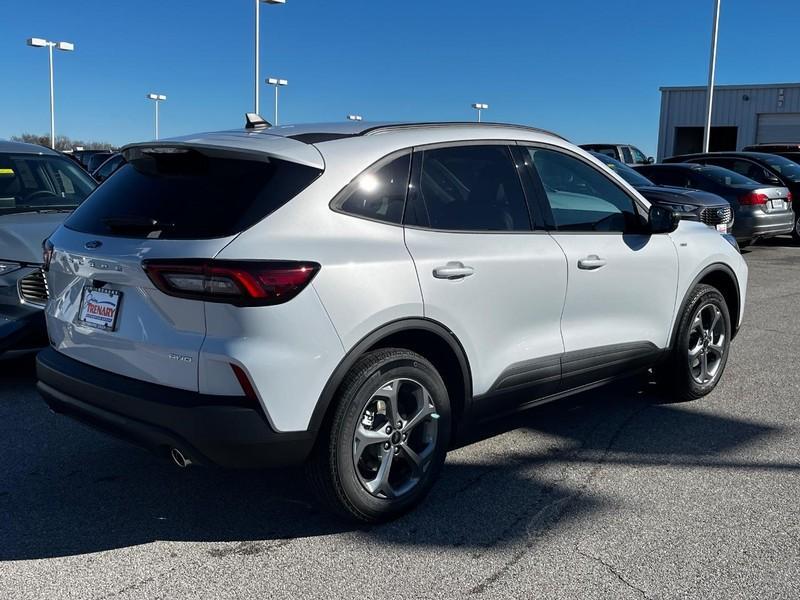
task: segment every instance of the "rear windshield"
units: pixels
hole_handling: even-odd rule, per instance
[[[713,166],[703,166],[693,170],[698,173],[725,187],[746,188],[760,185],[757,182],[736,172],[723,167]]]
[[[129,161],[97,189],[65,223],[69,229],[97,235],[169,239],[206,239],[224,237],[237,234],[253,225],[288,202],[320,175],[321,170],[274,158],[259,161],[206,155],[194,150],[174,149],[157,151],[134,151],[128,155]]]
[[[95,189],[96,184],[83,170],[68,159],[59,156],[49,155],[0,153],[0,215],[5,214],[25,212],[62,210],[71,211],[82,202]]]

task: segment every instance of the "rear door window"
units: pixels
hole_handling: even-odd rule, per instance
[[[765,168],[754,162],[739,159],[719,158],[711,158],[706,161],[708,165],[714,165],[726,168],[755,181],[761,183],[769,184],[771,177]]]
[[[630,148],[626,146],[621,146],[622,157],[621,161],[627,164],[630,164],[634,163],[633,155],[632,154]]]
[[[70,229],[96,235],[170,239],[209,239],[235,235],[255,224],[288,202],[319,176],[321,170],[287,161],[265,157],[261,160],[206,155],[194,149],[158,149],[149,151],[135,150],[128,154],[128,162],[99,188],[64,224]]]
[[[466,145],[432,149],[415,152],[415,168],[418,172],[418,186],[411,195],[406,213],[406,224],[447,231],[531,231],[530,215],[520,179],[507,145]]]

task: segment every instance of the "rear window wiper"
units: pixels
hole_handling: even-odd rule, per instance
[[[144,233],[157,232],[172,229],[176,226],[172,223],[166,223],[150,217],[131,216],[127,217],[111,217],[102,219],[106,226],[113,231],[120,232],[129,232]]]

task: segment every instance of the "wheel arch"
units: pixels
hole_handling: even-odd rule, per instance
[[[394,321],[377,328],[367,335],[352,348],[339,363],[324,387],[311,418],[308,430],[317,434],[328,420],[336,395],[349,370],[365,353],[379,348],[396,347],[409,349],[428,359],[437,369],[445,382],[450,397],[454,427],[464,415],[472,396],[472,382],[470,366],[465,351],[453,332],[437,321],[423,318],[408,318]]]
[[[741,295],[738,281],[734,272],[729,266],[723,263],[714,263],[701,270],[688,287],[676,315],[670,338],[670,348],[674,347],[680,324],[680,317],[685,310],[693,290],[700,284],[710,285],[720,292],[728,305],[732,322],[732,340],[738,332],[741,302]]]

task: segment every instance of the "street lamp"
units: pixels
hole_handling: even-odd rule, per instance
[[[707,95],[706,118],[703,145],[703,153],[709,152],[711,131],[713,102],[716,62],[719,19],[721,0],[714,0],[715,2],[712,28],[711,49]]]
[[[472,108],[477,110],[477,122],[481,123],[481,111],[489,108],[489,105],[484,103],[474,103],[473,105],[472,103]]]
[[[149,99],[154,101],[155,107],[155,140],[159,140],[159,106],[160,102],[168,100],[166,96],[160,94],[150,93],[145,96]]]
[[[363,117],[361,115],[353,114],[349,114],[351,115],[347,115],[347,119],[351,121],[362,121]]]
[[[53,57],[53,48],[63,51],[74,51],[75,47],[73,43],[64,41],[58,42],[49,41],[41,38],[28,38],[27,45],[33,47],[47,47],[49,51],[49,71],[50,93],[50,129],[51,147],[55,150],[55,126],[54,103],[54,80]]]
[[[275,96],[274,119],[274,125],[279,125],[278,114],[278,93],[279,87],[286,86],[288,85],[288,80],[284,79],[274,78],[271,77],[266,80],[266,84],[274,86],[275,90]]]
[[[254,91],[254,113],[260,114],[259,110],[260,106],[260,7],[261,3],[268,4],[285,4],[287,0],[255,0],[255,34]]]

